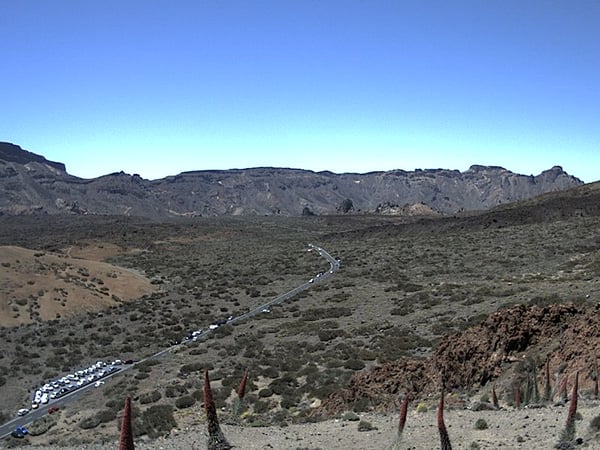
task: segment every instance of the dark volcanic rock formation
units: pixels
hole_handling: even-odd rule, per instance
[[[26,165],[30,163],[39,163],[56,169],[63,172],[66,171],[65,165],[61,163],[49,161],[41,156],[22,149],[20,146],[5,142],[0,142],[0,160],[7,162],[11,162]]]
[[[0,213],[11,214],[44,213],[106,214],[129,215],[162,218],[172,216],[269,215],[275,214],[299,216],[308,211],[315,214],[337,214],[342,204],[353,204],[346,212],[351,214],[374,212],[383,205],[394,205],[398,208],[385,208],[385,213],[416,214],[451,214],[464,210],[481,210],[514,201],[526,199],[548,192],[564,190],[582,184],[580,180],[565,173],[558,165],[536,176],[519,175],[499,167],[473,166],[465,172],[440,169],[430,170],[373,172],[364,174],[321,172],[283,168],[261,168],[187,172],[157,180],[149,180],[119,172],[92,179],[83,179],[67,174],[64,164],[49,161],[12,144],[0,143]]]

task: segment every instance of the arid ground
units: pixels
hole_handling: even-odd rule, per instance
[[[32,427],[35,435],[24,440],[6,439],[2,445],[23,444],[77,448],[115,447],[118,437],[118,420],[125,396],[132,396],[138,448],[205,448],[202,405],[203,371],[209,369],[221,422],[232,443],[239,448],[351,448],[386,448],[393,442],[400,396],[409,391],[413,397],[402,448],[438,448],[434,409],[443,383],[450,403],[445,417],[455,448],[547,448],[557,442],[566,416],[566,407],[551,406],[560,400],[559,382],[580,372],[582,419],[576,427],[588,448],[600,447],[590,423],[599,413],[593,394],[597,343],[600,339],[597,308],[600,282],[600,224],[594,190],[574,200],[541,200],[478,215],[424,220],[378,216],[201,218],[159,222],[124,217],[66,216],[0,217],[0,390],[2,422],[27,405],[29,391],[38,384],[101,359],[140,359],[170,345],[192,330],[229,315],[238,315],[302,283],[329,265],[306,247],[312,241],[343,261],[340,273],[268,313],[234,326],[223,326],[206,340],[176,350],[154,363],[141,364]],[[543,394],[547,360],[551,379],[551,400],[532,408],[515,408],[514,390],[535,382]],[[489,396],[494,385],[503,411],[473,411],[465,408]],[[234,415],[235,391],[245,369],[251,374],[243,409]],[[371,423],[377,430],[358,432],[360,419]],[[490,428],[475,431],[474,422],[484,417]]]

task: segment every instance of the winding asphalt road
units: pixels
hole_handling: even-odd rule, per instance
[[[273,306],[281,304],[316,284],[323,282],[336,273],[340,268],[340,261],[334,258],[323,248],[308,243],[309,250],[314,251],[330,263],[330,269],[289,291],[282,294],[242,315],[238,316],[226,321],[226,324],[233,324],[245,321],[257,315],[267,313]],[[38,409],[31,410],[27,415],[19,417],[0,425],[0,439],[7,438],[18,426],[24,426],[48,414],[48,409],[62,406],[73,401],[88,392],[89,389],[96,389],[93,382],[68,393],[60,398],[50,400],[46,405],[40,405]],[[190,339],[162,350],[133,364],[119,366],[118,370],[102,378],[104,381],[134,368],[137,364],[162,357],[182,345],[192,345],[196,343]],[[216,330],[206,329],[195,337],[198,341]]]

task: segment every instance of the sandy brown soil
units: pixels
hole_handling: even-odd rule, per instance
[[[567,411],[566,406],[552,406],[536,409],[508,409],[493,411],[447,410],[444,414],[453,449],[552,449],[558,441],[566,419]],[[272,449],[279,450],[311,449],[346,450],[353,449],[374,450],[391,449],[396,439],[397,416],[386,415],[360,414],[360,420],[369,421],[377,430],[358,432],[359,421],[335,420],[284,427],[242,427],[221,425],[225,435],[234,448],[253,450]],[[395,449],[436,449],[441,447],[437,430],[435,405],[425,412],[419,412],[413,407],[409,413],[404,433],[400,445]],[[136,439],[136,450],[206,449],[207,438],[204,425],[196,425],[188,428],[174,430],[171,436],[152,441]],[[600,441],[592,437],[589,427],[590,421],[599,414],[598,402],[580,401],[580,412],[583,419],[576,422],[576,436],[585,439],[581,448],[600,448]],[[75,445],[67,448],[95,450],[115,449],[115,443]],[[474,429],[477,419],[484,419],[489,427],[484,430]],[[55,447],[43,446],[50,449]]]
[[[0,246],[0,326],[12,326],[37,320],[47,320],[79,314],[83,311],[98,311],[127,300],[135,299],[157,290],[142,274],[99,261],[101,258],[114,254],[115,248],[70,249],[64,254],[36,251],[14,246]],[[83,259],[84,254],[91,259]]]

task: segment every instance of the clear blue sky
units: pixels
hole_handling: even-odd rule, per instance
[[[7,0],[0,2],[0,140],[12,142],[52,160],[66,163],[69,174],[89,178],[121,170],[153,179],[189,170],[279,166],[339,172],[426,168],[466,169],[472,164],[499,165],[519,173],[536,174],[556,164],[587,182],[600,180],[600,0],[441,0],[437,1],[219,0]]]

